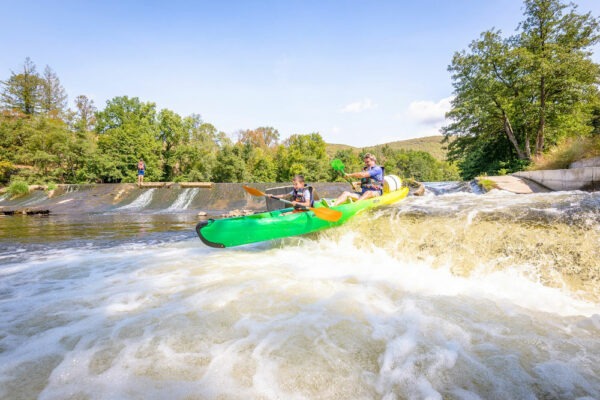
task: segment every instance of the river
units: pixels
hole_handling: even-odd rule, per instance
[[[137,206],[81,215],[20,216],[0,217],[0,398],[5,399],[592,399],[600,399],[600,193],[570,192],[518,195],[498,191],[479,195],[462,183],[427,184],[427,194],[360,216],[342,227],[310,235],[228,249],[213,249],[202,244],[193,230],[198,218],[188,198],[159,210],[144,208],[149,199],[141,199]]]

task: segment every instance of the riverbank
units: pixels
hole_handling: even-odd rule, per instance
[[[582,160],[573,163],[566,169],[522,171],[510,175],[502,176],[489,176],[477,178],[478,181],[484,180],[488,180],[492,182],[495,188],[519,194],[540,193],[552,191],[569,191],[573,190],[592,191],[600,190],[600,157],[590,159]]]

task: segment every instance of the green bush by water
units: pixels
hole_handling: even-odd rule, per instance
[[[19,197],[24,195],[29,194],[29,186],[26,182],[22,181],[14,181],[9,185],[8,189],[8,193],[13,197]]]

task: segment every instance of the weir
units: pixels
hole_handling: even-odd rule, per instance
[[[31,208],[35,210],[46,210],[51,214],[82,214],[113,212],[202,212],[215,214],[237,209],[262,210],[266,208],[264,199],[251,197],[243,189],[241,183],[220,183],[205,187],[194,187],[175,185],[158,188],[137,187],[133,184],[71,185],[60,185],[54,191],[34,191],[25,196],[14,198],[4,195],[0,199],[0,212]],[[349,185],[344,183],[318,183],[312,185],[320,196],[335,197],[345,190],[349,190]],[[249,184],[263,191],[269,188],[290,184],[283,183],[260,184]]]

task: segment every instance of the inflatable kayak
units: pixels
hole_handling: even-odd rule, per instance
[[[196,231],[201,240],[208,246],[219,248],[229,247],[311,233],[341,225],[362,211],[396,203],[406,197],[409,191],[407,187],[399,187],[391,189],[386,183],[383,196],[381,196],[360,201],[353,201],[329,208],[341,212],[341,216],[336,222],[317,217],[313,211],[293,212],[293,208],[285,208],[280,210],[268,211],[246,216],[218,219],[211,219],[199,222],[196,226]],[[328,207],[326,198],[314,203],[314,208]]]

